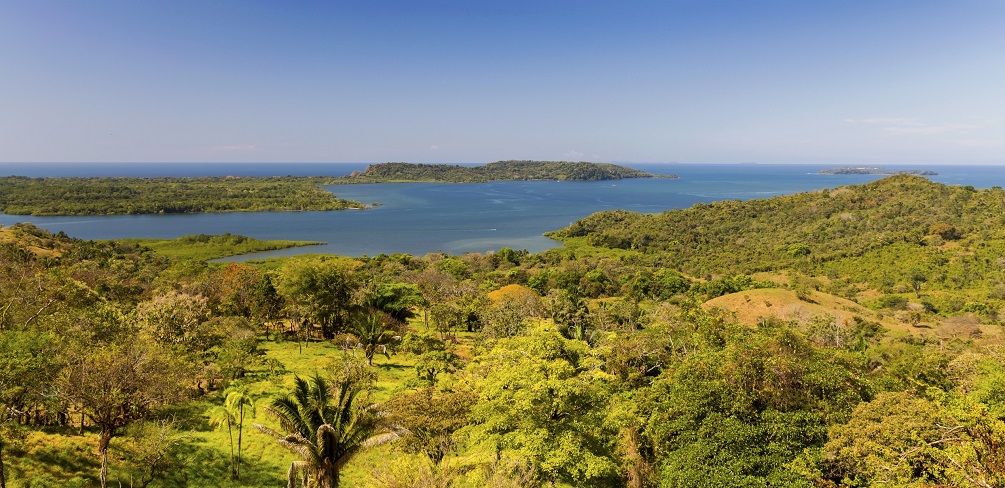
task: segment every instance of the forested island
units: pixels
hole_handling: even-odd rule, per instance
[[[676,178],[676,176],[658,176],[628,167],[608,163],[535,161],[519,161],[511,160],[491,163],[480,166],[465,166],[446,164],[419,164],[395,162],[370,165],[362,172],[357,172],[344,178],[343,182],[354,183],[411,182],[431,182],[474,183],[496,181],[537,180],[578,181],[593,181],[616,180],[631,178]]]
[[[653,178],[657,176],[627,167],[603,163],[569,162],[502,161],[474,167],[440,164],[387,163],[371,165],[364,171],[341,177],[214,177],[178,178],[64,177],[32,178],[20,176],[0,177],[0,212],[12,215],[51,216],[255,212],[322,211],[368,208],[364,203],[338,198],[322,186],[351,183],[426,182],[481,182],[507,180],[539,180],[582,181],[617,180],[628,178]]]
[[[842,168],[826,169],[818,171],[818,174],[851,175],[853,174],[862,175],[897,175],[902,174],[922,176],[934,176],[939,174],[935,171],[929,170],[895,170],[879,167],[840,167]]]
[[[341,199],[321,187],[336,182],[332,177],[260,177],[136,178],[96,177],[34,178],[11,176],[0,178],[0,211],[7,214],[36,216],[154,214],[227,212],[327,211],[366,207],[362,203]]]
[[[24,224],[0,228],[0,481],[13,486],[123,486],[644,487],[740,486],[829,487],[1005,487],[1005,314],[1005,190],[941,185],[916,176],[897,175],[871,183],[759,200],[717,202],[651,215],[622,211],[600,212],[554,233],[566,246],[536,254],[511,249],[459,255],[297,256],[247,263],[206,263],[198,245],[244,243],[238,236],[197,236],[151,248],[139,242],[79,240]]]

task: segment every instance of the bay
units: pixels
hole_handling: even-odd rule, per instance
[[[597,182],[517,181],[463,184],[417,183],[338,185],[327,188],[338,196],[367,203],[380,202],[373,209],[326,212],[252,213],[70,217],[45,217],[0,215],[0,226],[27,221],[53,232],[61,231],[81,239],[117,239],[133,237],[172,238],[184,235],[234,233],[258,238],[324,241],[327,245],[296,248],[229,258],[234,261],[307,253],[329,253],[350,256],[402,253],[421,255],[438,251],[455,254],[496,250],[505,247],[538,252],[561,245],[543,236],[545,232],[561,228],[600,210],[619,209],[651,213],[719,200],[761,198],[873,181],[881,175],[821,175],[816,173],[833,165],[729,164],[627,164],[657,174],[677,174],[680,179],[643,179]],[[122,164],[113,163],[30,165],[0,164],[0,175],[45,176],[210,176],[343,175],[366,167],[366,163],[224,163],[195,165],[190,163]],[[953,166],[910,167],[938,171],[939,175],[929,177],[934,181],[985,188],[1005,185],[1005,166]]]

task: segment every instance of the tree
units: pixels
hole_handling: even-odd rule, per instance
[[[397,331],[390,328],[383,315],[377,311],[357,316],[352,325],[352,334],[356,337],[357,345],[363,349],[368,365],[372,365],[373,356],[379,351],[389,359],[388,346],[397,340]]]
[[[238,379],[244,377],[248,367],[260,361],[258,345],[259,341],[254,331],[246,327],[248,325],[247,320],[242,317],[216,317],[210,321],[214,326],[225,338],[211,351],[211,355],[215,356],[216,365],[220,374],[227,379]]]
[[[551,327],[537,327],[527,335],[499,339],[491,350],[473,360],[465,371],[471,375],[473,388],[479,399],[470,410],[471,423],[459,432],[477,451],[494,453],[495,458],[483,459],[486,464],[501,457],[513,456],[531,463],[537,474],[547,481],[569,483],[575,486],[610,486],[616,478],[618,469],[609,446],[603,442],[602,418],[606,405],[603,384],[608,376],[599,370],[599,362],[591,356],[589,347],[585,342],[567,339]]]
[[[933,482],[933,468],[938,465],[929,444],[942,438],[941,426],[953,425],[953,421],[932,402],[903,392],[883,392],[871,401],[862,403],[855,408],[848,422],[831,427],[828,433],[828,440],[823,449],[822,475],[826,479],[837,481],[846,480],[858,486],[865,486],[877,483],[892,483],[900,485],[919,480]]]
[[[231,453],[230,457],[231,463],[231,474],[233,480],[239,480],[242,451],[243,429],[246,407],[250,410],[252,415],[254,415],[255,407],[255,401],[248,393],[247,388],[242,389],[229,392],[225,399],[223,408],[219,412],[227,429],[230,442]],[[238,433],[236,458],[234,453],[233,426],[236,426]]]
[[[256,267],[250,265],[238,263],[231,263],[218,273],[220,302],[220,309],[229,315],[236,315],[251,318],[256,306],[256,292],[260,283],[266,275]]]
[[[153,422],[149,421],[132,424],[129,428],[133,443],[126,456],[133,464],[141,469],[140,487],[145,488],[158,477],[170,472],[179,461],[178,456],[179,447],[188,440],[189,435],[177,433],[177,422],[173,417]]]
[[[532,289],[519,285],[508,285],[488,294],[491,303],[483,310],[483,335],[494,339],[519,335],[527,331],[528,319],[541,316],[544,311],[539,297]]]
[[[332,383],[317,374],[307,380],[296,376],[293,390],[289,395],[274,400],[265,410],[279,422],[281,432],[256,423],[256,428],[275,438],[281,446],[291,451],[300,459],[293,462],[287,474],[288,488],[296,487],[298,478],[304,488],[338,488],[340,471],[354,456],[367,447],[393,440],[399,436],[399,430],[386,422],[374,405],[360,405],[362,388],[349,376]]]
[[[912,268],[909,272],[909,278],[912,288],[915,292],[917,298],[920,298],[920,292],[923,284],[928,281],[927,277],[921,269],[917,268]]]
[[[184,371],[170,354],[155,345],[136,341],[125,341],[95,348],[75,355],[70,359],[63,382],[63,388],[68,399],[80,405],[89,419],[100,428],[99,447],[101,458],[100,482],[102,487],[106,487],[108,467],[108,450],[110,441],[124,427],[134,421],[148,417],[155,410],[180,400],[183,394]]]
[[[405,283],[392,283],[388,284],[379,284],[369,291],[362,306],[386,313],[397,321],[403,323],[414,315],[413,308],[424,304],[425,300],[417,285]]]
[[[588,336],[588,328],[590,321],[589,311],[585,301],[579,295],[563,289],[552,289],[545,298],[544,302],[550,316],[555,323],[564,326],[562,330],[567,337],[582,340],[586,340]]]
[[[414,392],[400,393],[391,398],[386,405],[390,417],[408,431],[403,435],[400,443],[403,450],[410,453],[424,453],[434,465],[439,464],[442,459],[455,448],[453,433],[467,424],[469,410],[477,398],[472,391],[437,391],[431,386]]]
[[[253,300],[252,311],[252,315],[255,321],[265,325],[267,337],[272,322],[278,318],[283,305],[283,298],[279,295],[269,274],[263,274],[261,278],[253,290],[252,294]]]
[[[141,330],[159,343],[172,348],[177,348],[179,352],[202,352],[213,346],[220,338],[216,337],[211,327],[207,324],[210,314],[208,299],[203,296],[170,291],[159,295],[152,300],[140,303],[135,310]]]
[[[5,486],[3,452],[10,441],[20,439],[22,432],[21,425],[27,421],[28,414],[32,409],[45,401],[49,391],[54,389],[54,379],[62,365],[58,358],[58,339],[54,334],[36,330],[0,330],[0,488]]]
[[[661,486],[794,486],[805,485],[787,465],[806,448],[818,448],[826,441],[827,425],[846,418],[852,408],[868,395],[868,385],[863,379],[854,357],[837,348],[818,348],[790,329],[769,327],[755,330],[731,329],[721,342],[715,329],[706,329],[688,339],[688,352],[667,364],[657,379],[637,397],[639,411],[644,413],[643,440],[650,447]],[[694,311],[697,331],[705,327],[698,311]]]
[[[340,260],[328,260],[322,259],[310,261],[292,261],[284,270],[282,285],[282,291],[293,305],[303,310],[306,319],[320,327],[322,335],[325,339],[331,339],[348,326],[352,312],[357,308],[356,294],[359,287],[358,276],[350,263]]]

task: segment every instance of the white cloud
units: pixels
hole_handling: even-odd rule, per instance
[[[585,154],[577,150],[572,150],[563,154],[561,158],[568,160],[581,160]]]
[[[440,147],[436,144],[432,144],[429,149],[432,150],[438,150],[439,148]]]

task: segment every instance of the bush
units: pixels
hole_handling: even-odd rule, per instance
[[[893,310],[901,310],[906,309],[908,302],[907,298],[895,295],[886,295],[879,298],[878,301],[880,308],[885,308]]]

